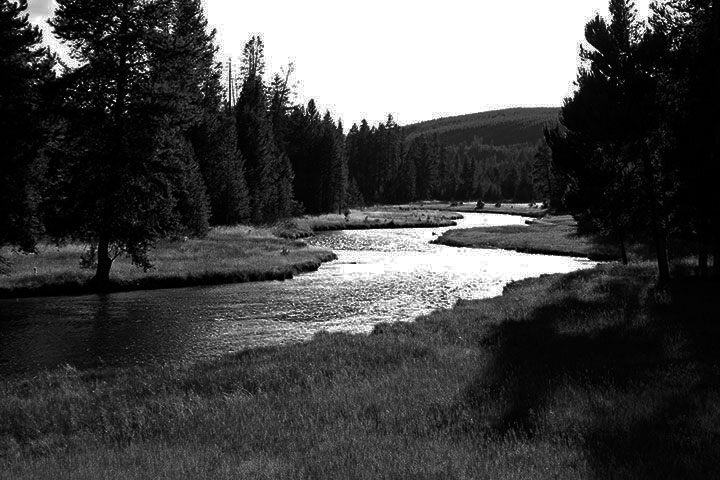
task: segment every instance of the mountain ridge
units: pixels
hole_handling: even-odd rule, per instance
[[[440,142],[446,146],[472,143],[475,138],[481,138],[483,144],[498,145],[536,144],[542,137],[543,126],[556,124],[558,120],[559,107],[515,107],[441,118],[414,123],[402,127],[408,140],[423,135],[437,135]]]

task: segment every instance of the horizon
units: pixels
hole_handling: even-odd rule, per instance
[[[513,108],[559,108],[563,100],[572,93],[578,66],[578,49],[582,42],[585,23],[596,14],[607,16],[607,0],[562,1],[539,5],[529,0],[520,0],[507,5],[467,5],[459,0],[451,0],[437,10],[430,1],[416,2],[411,7],[398,3],[369,0],[356,10],[324,0],[314,0],[300,5],[282,0],[242,6],[217,0],[204,0],[208,23],[217,30],[218,62],[237,61],[244,43],[254,34],[260,34],[264,41],[268,78],[292,61],[295,65],[296,103],[305,105],[312,97],[321,112],[328,110],[348,127],[365,119],[372,125],[385,121],[390,113],[400,126],[443,118]],[[54,7],[54,0],[28,0],[31,20],[42,27],[48,43],[57,50],[58,43],[48,38],[51,33],[46,21]],[[637,3],[640,16],[646,17],[649,0]]]

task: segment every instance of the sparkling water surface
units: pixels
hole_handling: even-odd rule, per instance
[[[336,252],[338,260],[325,264],[316,272],[300,275],[293,280],[70,297],[52,297],[0,301],[0,374],[48,368],[66,364],[79,368],[107,365],[126,366],[154,362],[199,361],[250,348],[306,340],[319,331],[369,332],[378,322],[410,321],[435,309],[452,307],[458,299],[476,299],[499,295],[507,282],[548,273],[563,273],[593,266],[595,262],[575,258],[524,254],[506,251],[457,248],[431,244],[434,238],[450,228],[345,231],[325,233],[307,240],[308,244],[329,248]],[[480,226],[524,224],[525,217],[470,213],[453,228]]]

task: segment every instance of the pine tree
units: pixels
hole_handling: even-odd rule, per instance
[[[174,41],[172,20],[177,13],[170,0],[120,0],[88,3],[80,0],[59,0],[51,24],[57,37],[67,45],[77,65],[66,72],[62,80],[64,84],[64,112],[68,122],[63,149],[53,157],[53,187],[60,205],[57,210],[64,217],[54,224],[65,224],[63,232],[86,240],[97,253],[97,268],[93,281],[99,289],[107,286],[113,260],[119,255],[128,254],[137,266],[150,267],[148,252],[158,238],[174,231],[186,220],[197,227],[202,221],[203,211],[180,211],[181,206],[193,203],[201,209],[205,207],[196,166],[189,160],[192,154],[187,142],[180,134],[185,123],[186,98],[169,91],[164,83],[184,60],[189,61],[186,45]]]
[[[270,120],[272,124],[273,132],[275,140],[279,148],[283,151],[287,151],[286,138],[288,129],[289,116],[294,107],[291,104],[291,100],[294,95],[293,88],[290,82],[295,68],[292,62],[282,72],[282,74],[275,74],[268,90],[268,102],[270,110]]]
[[[548,146],[547,142],[543,139],[538,145],[534,158],[532,175],[533,181],[533,189],[535,198],[544,202],[553,208],[557,208],[559,203],[556,203],[557,195],[554,186],[554,174],[552,166],[552,152]],[[545,128],[545,135],[548,135],[549,129]]]
[[[250,193],[250,217],[252,222],[257,223],[270,222],[289,215],[293,212],[293,182],[294,174],[288,157],[275,142],[267,102],[266,88],[263,81],[264,68],[263,43],[260,37],[254,36],[245,44],[242,70],[243,76],[243,86],[235,108],[237,121],[238,147],[245,161],[248,188]]]
[[[337,126],[334,125],[331,116],[328,121],[324,122],[325,134],[332,138],[332,146],[331,157],[329,167],[327,187],[327,199],[325,207],[328,212],[336,211],[340,214],[346,206],[345,201],[347,189],[348,176],[347,157],[345,151],[345,140],[342,123],[339,121]]]
[[[40,155],[43,144],[47,139],[47,131],[42,116],[39,112],[42,102],[42,88],[52,77],[52,60],[46,48],[41,45],[42,37],[38,28],[28,22],[27,0],[14,1],[0,0],[0,85],[0,247],[6,244],[12,244],[30,252],[34,249],[36,237],[41,230],[41,223],[38,210],[40,185],[44,167]],[[4,269],[5,262],[0,256],[0,270]]]
[[[176,0],[174,6],[175,12],[172,42],[184,46],[185,54],[179,57],[175,70],[165,82],[173,96],[176,109],[182,122],[183,135],[190,141],[192,148],[192,157],[189,162],[198,164],[211,208],[210,219],[213,224],[231,224],[247,221],[249,217],[249,200],[241,156],[237,151],[237,135],[234,121],[224,106],[221,68],[216,59],[215,30],[210,30],[200,0]],[[193,165],[187,165],[190,170],[196,169]]]
[[[717,86],[720,82],[720,68],[717,60],[720,56],[720,4],[715,0],[692,1],[682,0],[674,2],[664,2],[654,5],[650,19],[652,30],[645,53],[651,59],[652,65],[659,78],[664,120],[661,130],[666,141],[663,150],[663,159],[677,171],[676,191],[673,216],[681,223],[677,227],[687,235],[694,235],[698,243],[698,264],[702,277],[708,274],[708,251],[713,246],[715,275],[720,276],[720,217],[714,207],[716,179],[720,176],[720,117],[716,114],[720,108],[720,97]]]
[[[561,122],[567,130],[547,137],[553,153],[553,166],[570,179],[570,187],[566,193],[566,206],[581,216],[581,225],[593,228],[618,239],[623,251],[626,236],[634,231],[649,230],[656,248],[660,283],[666,283],[669,277],[664,189],[662,185],[662,166],[658,164],[653,145],[658,140],[653,135],[657,127],[656,88],[653,77],[644,69],[641,47],[641,26],[637,20],[633,2],[626,0],[610,0],[610,23],[597,16],[586,25],[586,38],[592,49],[582,49],[581,54],[585,67],[579,72],[576,92],[562,107]],[[648,215],[639,214],[641,204]]]

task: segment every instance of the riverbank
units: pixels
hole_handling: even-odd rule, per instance
[[[146,273],[132,265],[128,259],[121,257],[113,263],[109,292],[185,287],[203,285],[292,279],[295,274],[317,270],[322,263],[336,259],[335,254],[328,250],[307,247],[305,243],[276,237],[270,229],[240,226],[214,229],[204,238],[160,242],[150,254],[154,267]],[[3,255],[12,262],[12,274],[0,277],[0,298],[15,298],[32,296],[77,295],[93,293],[93,289],[87,284],[94,274],[92,269],[80,268],[80,258],[85,247],[73,244],[61,246],[48,244],[40,246],[37,254],[29,255],[7,252]]]
[[[305,216],[284,221],[275,226],[273,230],[276,235],[285,238],[296,239],[309,237],[319,232],[342,230],[389,229],[402,228],[429,228],[457,226],[455,221],[464,217],[456,212],[432,210],[424,211],[415,210],[411,211],[395,206],[384,206],[377,208],[350,211],[348,215],[332,214]]]
[[[592,260],[605,261],[620,260],[620,250],[618,246],[596,236],[577,236],[577,222],[570,216],[565,214],[561,216],[547,216],[541,219],[534,220],[523,226],[482,227],[467,229],[450,230],[435,240],[434,243],[458,247],[481,248],[496,248],[526,253],[580,257],[586,257]]]
[[[404,205],[399,208],[411,210],[431,210],[443,212],[476,213],[501,214],[506,215],[523,216],[533,218],[543,218],[549,211],[538,204],[518,203],[501,203],[499,204],[487,203],[480,209],[477,208],[476,202],[452,202],[430,201],[425,201]]]
[[[676,281],[668,293],[656,293],[653,264],[613,265],[565,275],[546,276],[510,285],[503,296],[486,300],[461,302],[452,310],[438,311],[415,322],[379,325],[371,335],[324,334],[305,344],[246,351],[210,363],[80,371],[67,368],[32,376],[0,379],[0,472],[8,478],[412,478],[420,476],[452,478],[711,478],[720,474],[720,419],[717,407],[720,400],[720,337],[718,287],[689,280]]]
[[[409,228],[425,228],[455,226],[462,214],[434,211],[412,212],[393,207],[381,207],[373,209],[351,211],[348,215],[331,214],[294,218],[263,228],[244,226],[213,228],[206,238],[181,241],[163,241],[150,253],[154,268],[146,273],[132,265],[127,258],[121,257],[113,263],[110,283],[104,292],[114,292],[235,283],[292,279],[294,275],[317,270],[322,263],[336,259],[336,255],[328,250],[307,247],[300,239],[309,237],[318,232],[337,230]],[[81,295],[97,292],[89,283],[94,271],[80,267],[80,259],[86,246],[74,244],[60,246],[45,244],[39,246],[37,254],[27,255],[6,249],[0,253],[9,260],[12,268],[9,275],[0,275],[0,298],[19,298],[37,296]]]
[[[337,258],[332,251],[315,248],[309,248],[300,240],[320,232],[334,230],[406,228],[426,228],[452,226],[463,216],[456,213],[433,211],[404,211],[394,207],[351,211],[348,215],[331,214],[293,218],[265,228],[242,226],[213,228],[206,238],[181,241],[163,241],[150,253],[154,268],[146,273],[132,265],[127,258],[121,257],[113,263],[110,283],[104,292],[114,292],[235,283],[292,279],[294,275],[317,270],[321,264]],[[94,270],[80,268],[80,259],[86,246],[74,244],[59,246],[46,244],[40,246],[37,254],[27,255],[5,249],[2,254],[12,265],[10,276],[0,276],[0,298],[16,298],[40,296],[79,295],[97,293],[89,283]]]

